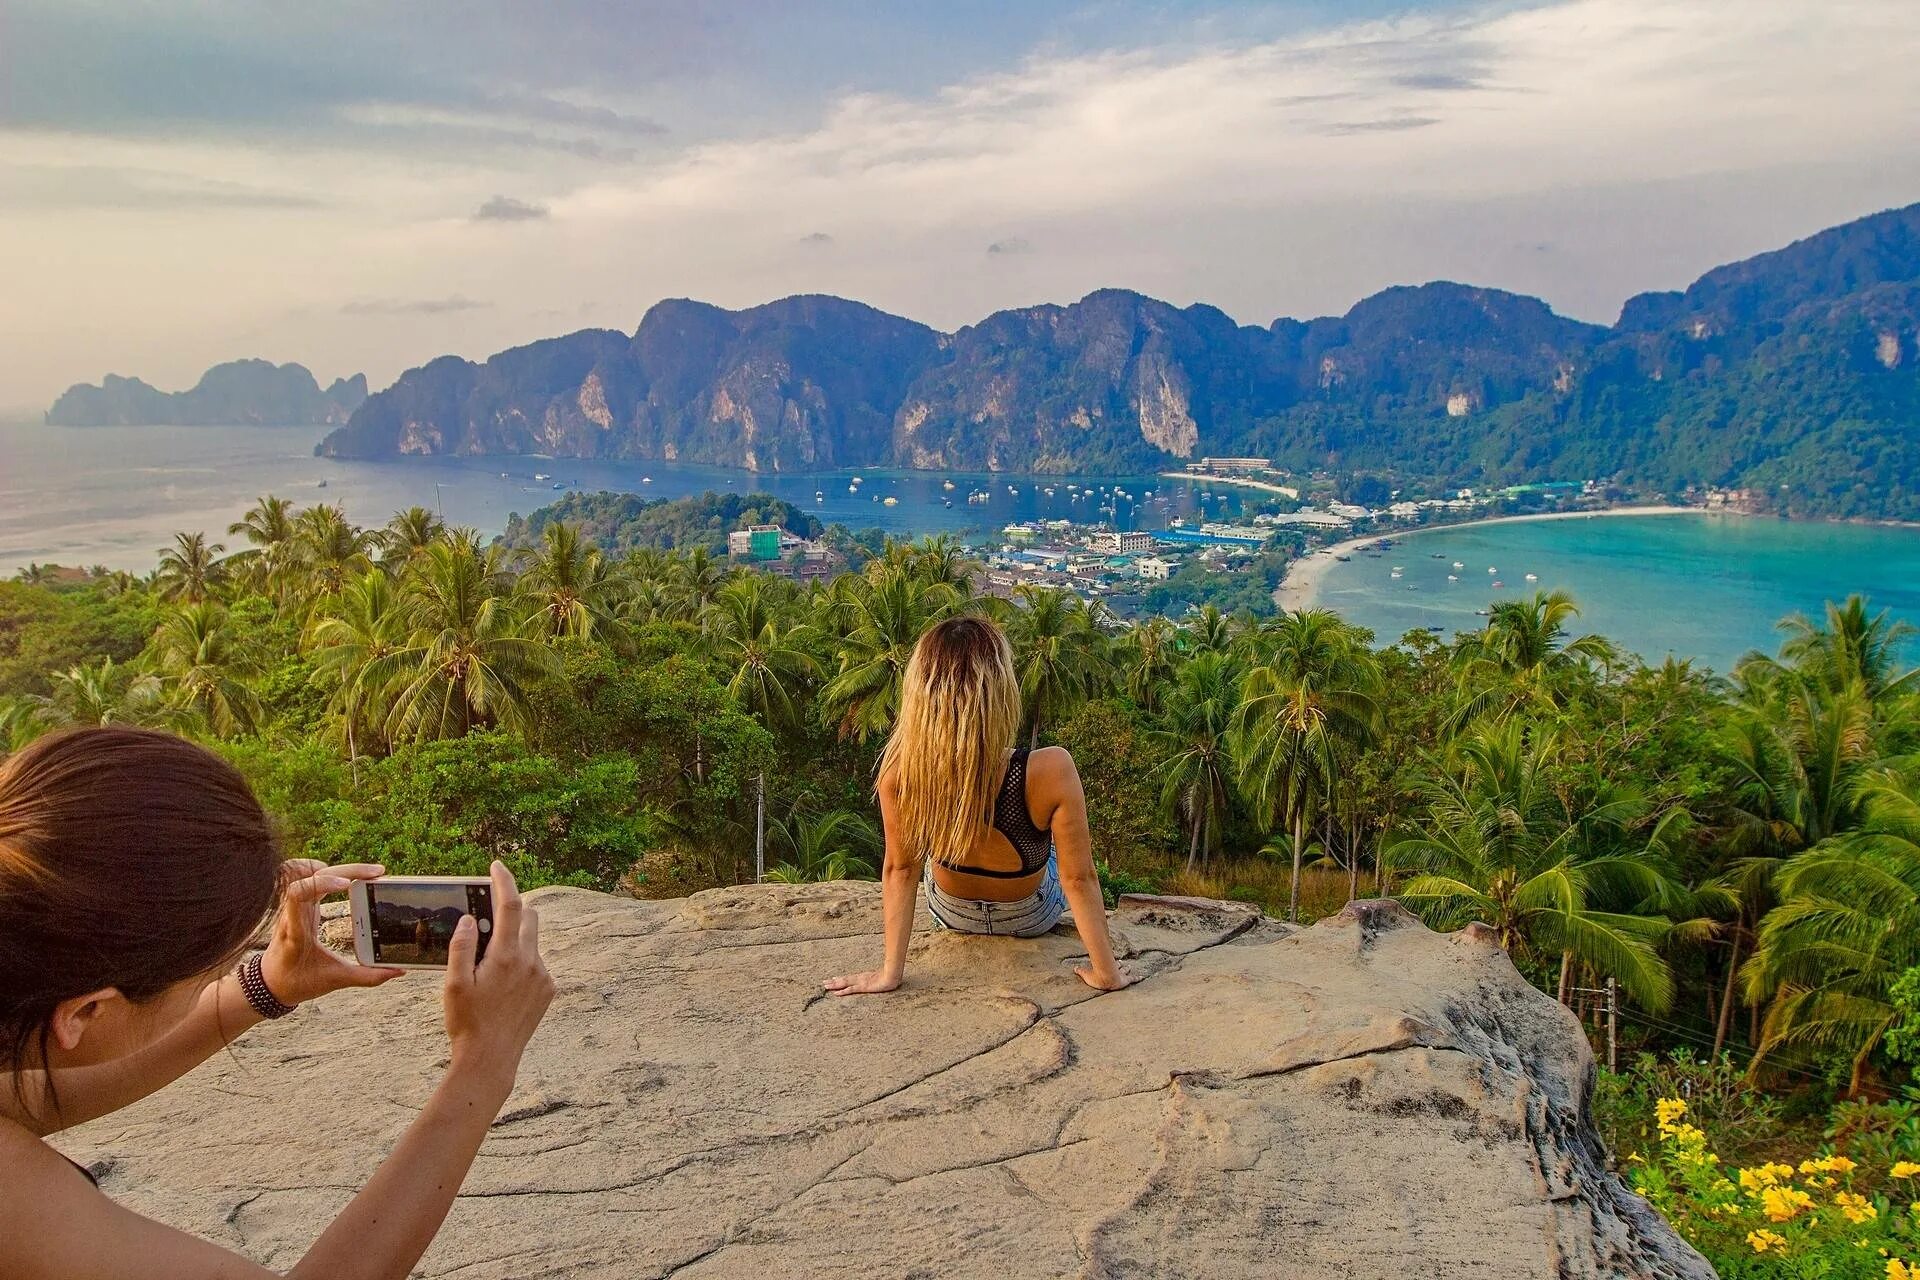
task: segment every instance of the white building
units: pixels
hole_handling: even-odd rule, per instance
[[[1147,556],[1134,561],[1134,568],[1140,577],[1148,580],[1163,581],[1169,579],[1175,567],[1173,563],[1158,556]]]
[[[1154,543],[1153,535],[1143,531],[1102,530],[1093,534],[1089,544],[1097,550],[1116,553],[1127,553],[1150,550]]]

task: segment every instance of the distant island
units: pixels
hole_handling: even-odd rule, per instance
[[[170,393],[158,390],[141,379],[109,375],[99,384],[75,384],[61,395],[44,416],[48,425],[75,426],[141,425],[343,425],[369,396],[365,374],[337,379],[323,390],[309,370],[296,362],[277,366],[262,359],[243,359],[220,364],[208,370],[191,390]]]
[[[480,364],[447,355],[409,372],[362,404],[316,451],[331,457],[515,454],[677,460],[789,473],[856,465],[1016,472],[1147,473],[1198,455],[1254,455],[1291,470],[1472,486],[1597,478],[1653,496],[1694,486],[1740,491],[1749,508],[1801,515],[1920,519],[1920,204],[1871,216],[1705,274],[1683,291],[1636,295],[1609,328],[1560,317],[1538,298],[1447,282],[1386,289],[1339,316],[1244,327],[1209,305],[1181,308],[1121,289],[1099,290],[1076,303],[1003,310],[952,335],[839,297],[803,295],[736,312],[684,299],[655,304],[633,334],[588,329],[502,352]]]

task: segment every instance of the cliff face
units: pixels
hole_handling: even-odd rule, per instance
[[[563,889],[539,891],[544,945],[561,991],[422,1274],[429,1277],[1236,1276],[1711,1277],[1710,1268],[1608,1171],[1588,1116],[1594,1061],[1571,1014],[1527,985],[1483,931],[1434,935],[1391,904],[1366,903],[1301,932],[1235,903],[1127,898],[1113,917],[1120,950],[1147,979],[1125,992],[1096,996],[1071,975],[1078,942],[1066,932],[1029,942],[917,932],[906,987],[887,997],[827,998],[820,977],[872,965],[880,952],[877,885],[743,887],[652,904]],[[382,1158],[429,1092],[445,1051],[435,980],[416,974],[379,991],[343,993],[282,1023],[266,1024],[155,1098],[58,1139],[120,1201],[281,1268],[289,1265]]]
[[[190,391],[163,393],[140,379],[108,375],[100,385],[76,384],[65,392],[44,415],[49,425],[336,425],[345,423],[369,394],[364,374],[338,380],[322,391],[310,371],[298,364],[275,366],[268,361],[251,359],[231,362],[211,367]]]
[[[318,449],[324,455],[539,453],[560,456],[676,459],[766,470],[797,470],[885,460],[893,412],[913,376],[937,351],[938,336],[925,327],[855,303],[829,297],[796,297],[735,313],[685,299],[662,302],[650,310],[631,339],[610,330],[589,330],[504,352],[479,365],[447,356],[402,376],[392,387],[371,397],[345,427],[329,435]]]

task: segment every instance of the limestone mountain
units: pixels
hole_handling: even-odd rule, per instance
[[[1753,487],[1785,511],[1920,517],[1920,261],[1920,204],[1871,216],[1706,274],[1684,291],[1634,297],[1611,328],[1559,317],[1540,299],[1449,282],[1385,289],[1338,316],[1246,327],[1204,304],[1182,308],[1121,289],[1099,290],[1075,303],[1003,310],[949,335],[853,302],[823,296],[795,297],[736,312],[680,299],[652,307],[632,336],[594,329],[500,353],[482,364],[442,357],[367,400],[319,449],[333,456],[515,453],[669,459],[787,471],[874,464],[959,470],[1136,473],[1204,454],[1262,454],[1294,469],[1378,470],[1408,481],[1447,485],[1603,477],[1658,490],[1697,485]]]
[[[369,395],[365,374],[339,379],[323,390],[309,370],[296,362],[277,366],[261,359],[244,359],[213,366],[190,391],[162,392],[140,379],[109,375],[99,385],[77,383],[62,394],[44,416],[47,424],[70,426],[131,425],[342,425]]]
[[[924,326],[843,299],[806,295],[736,312],[693,301],[669,299],[651,308],[631,339],[609,330],[588,330],[503,352],[480,364],[446,356],[407,374],[376,396],[319,447],[328,455],[539,453],[558,456],[664,458],[787,471],[874,461],[888,452],[893,414],[914,374],[938,353],[940,336]]]

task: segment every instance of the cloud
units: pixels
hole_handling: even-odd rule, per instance
[[[526,202],[501,194],[496,194],[478,207],[472,216],[474,221],[497,221],[512,222],[547,219],[551,211],[544,205]]]
[[[1440,118],[1427,116],[1401,116],[1373,120],[1330,122],[1320,126],[1321,131],[1333,136],[1344,136],[1377,133],[1400,132],[1431,127],[1441,123]]]
[[[985,250],[988,255],[1009,255],[1031,253],[1033,245],[1023,237],[1013,236],[990,242]]]
[[[481,310],[491,308],[492,302],[472,299],[458,294],[446,297],[414,299],[377,298],[350,301],[341,307],[342,314],[358,316],[434,315]]]

